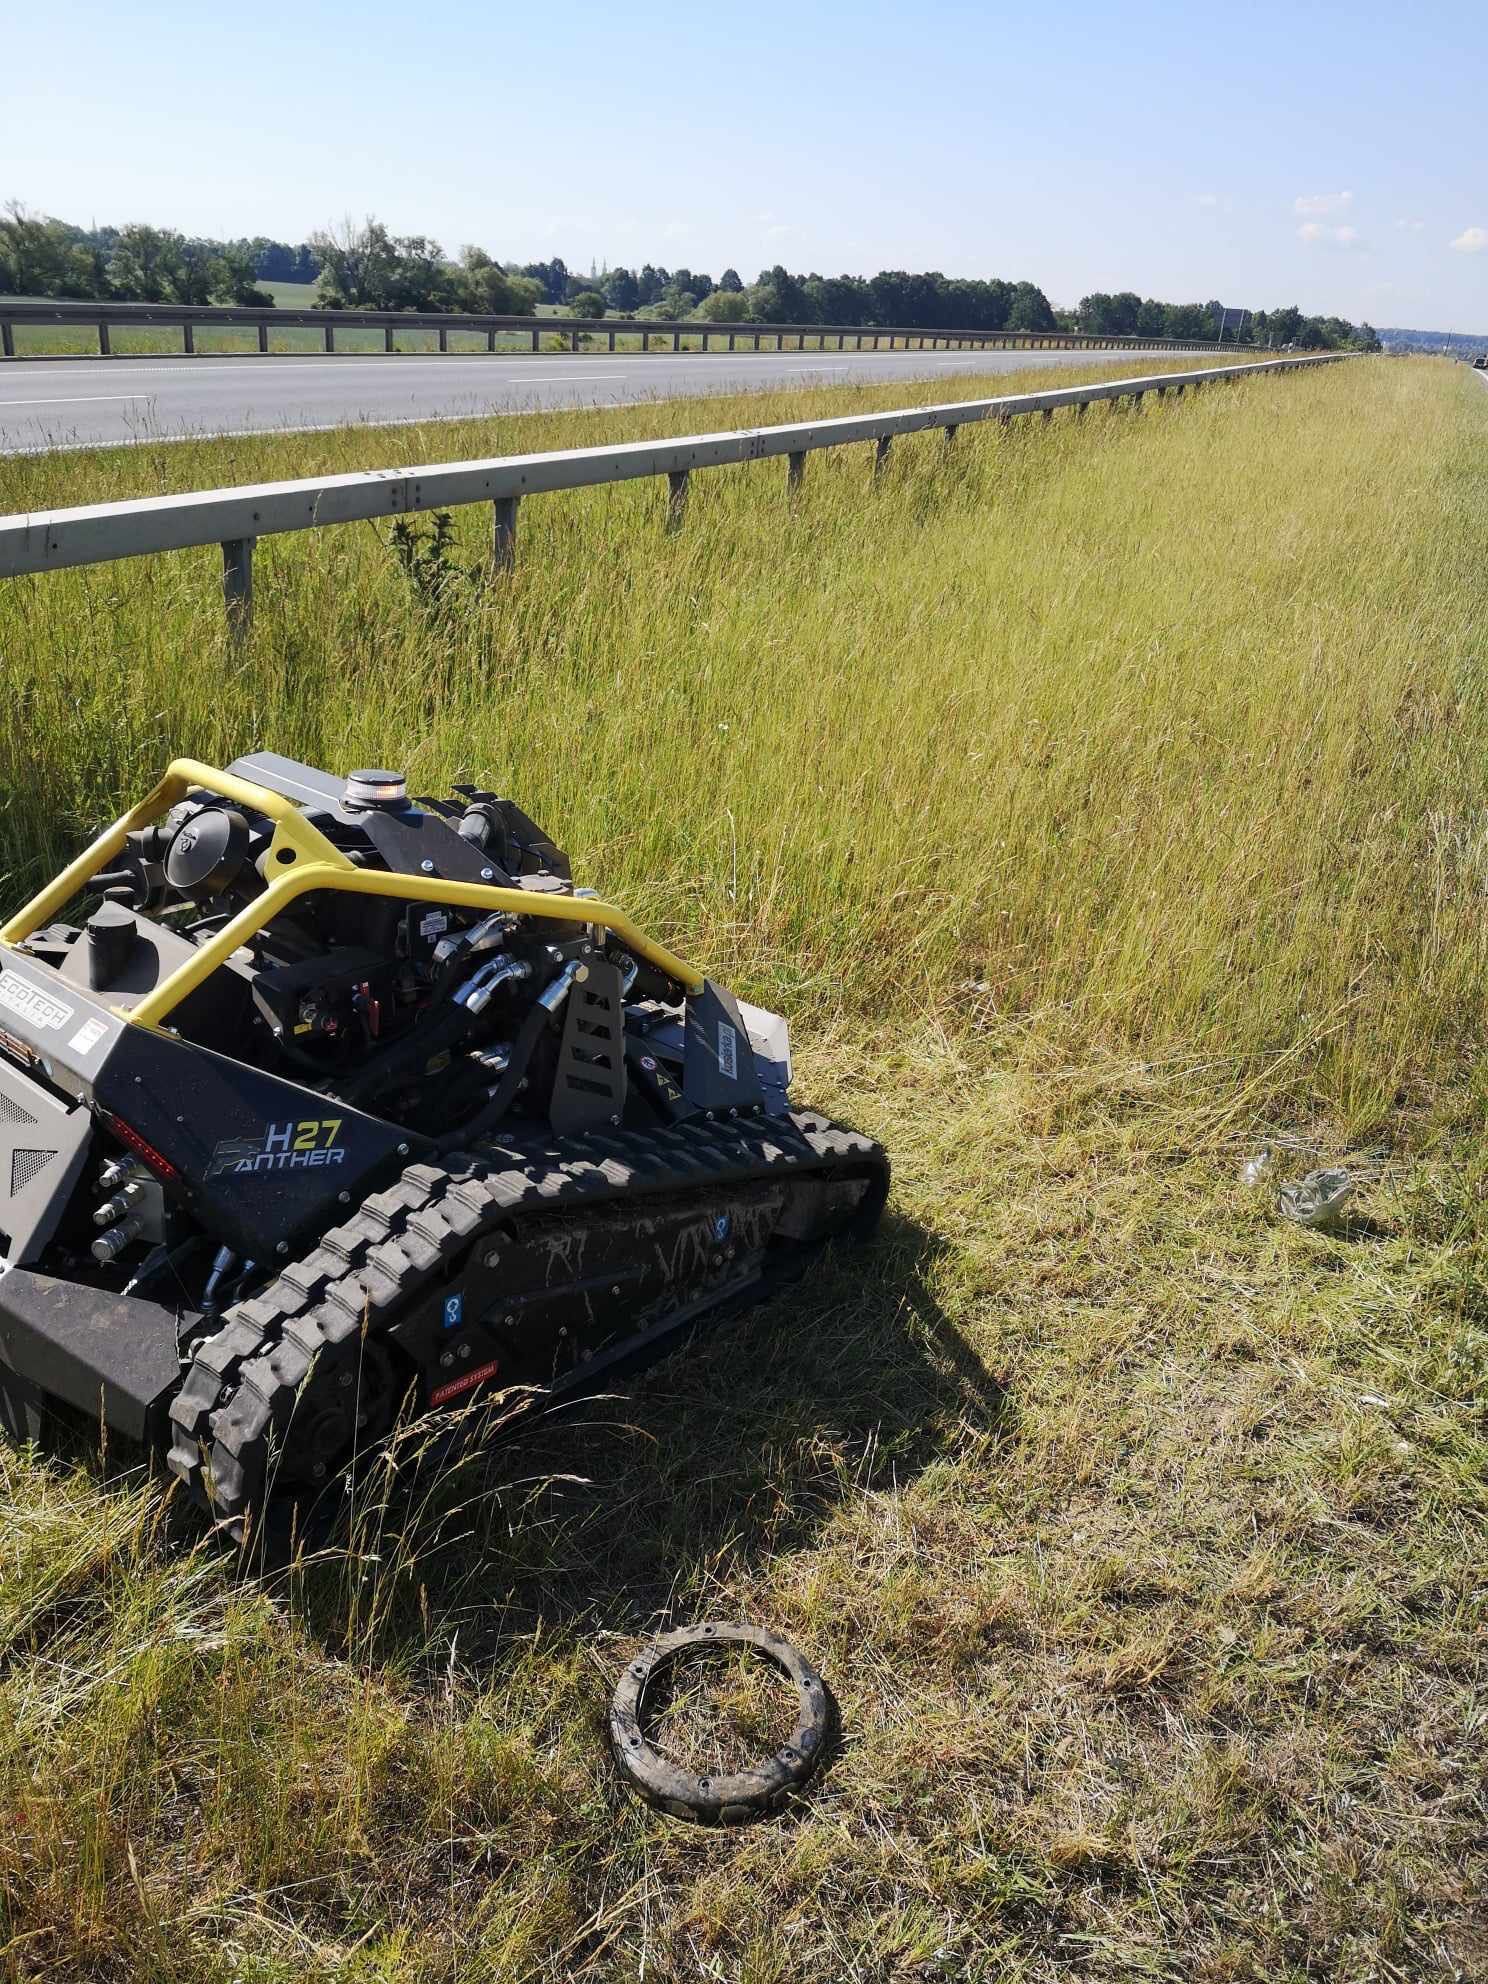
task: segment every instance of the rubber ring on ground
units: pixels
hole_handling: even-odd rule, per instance
[[[791,1643],[748,1624],[710,1622],[677,1629],[657,1639],[628,1663],[613,1696],[609,1719],[611,1742],[621,1773],[646,1801],[669,1815],[708,1825],[743,1824],[774,1812],[808,1779],[820,1760],[831,1728],[832,1700],[823,1680]],[[686,1771],[666,1760],[645,1737],[641,1719],[647,1690],[656,1677],[689,1651],[733,1646],[751,1649],[783,1670],[798,1692],[800,1707],[799,1722],[789,1741],[759,1763],[727,1776],[709,1777]]]

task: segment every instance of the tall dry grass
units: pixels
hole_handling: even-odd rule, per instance
[[[1477,661],[1486,599],[1480,408],[1450,371],[1384,360],[1253,382],[1143,410],[901,443],[888,477],[872,487],[862,452],[817,458],[793,507],[770,466],[699,476],[684,531],[668,537],[656,489],[635,485],[528,502],[515,575],[483,583],[485,512],[458,513],[458,554],[477,576],[421,600],[373,525],[262,545],[254,640],[242,659],[226,650],[215,554],[188,554],[11,585],[0,600],[0,660],[11,716],[1,754],[4,867],[20,888],[177,751],[213,757],[267,746],[330,764],[395,761],[430,789],[454,776],[494,776],[571,848],[582,874],[715,970],[807,1021],[839,1008],[860,1026],[899,1025],[967,985],[1039,1055],[1102,1049],[1209,1063],[1209,1082],[1291,1102],[1316,1096],[1363,1125],[1452,1060],[1468,1034],[1482,970],[1488,739]],[[268,445],[219,442],[6,464],[0,474],[5,509],[402,458],[538,446],[781,417],[834,403],[821,393],[760,400],[536,417],[450,433],[315,436]]]
[[[807,1094],[884,1137],[897,1177],[883,1238],[589,1415],[389,1498],[364,1477],[357,1549],[283,1577],[247,1580],[114,1453],[0,1459],[0,1975],[83,1984],[611,1984],[883,1984],[1467,1978],[1485,1968],[1482,1734],[1487,1230],[1477,1045],[1484,881],[1484,395],[1449,367],[1382,361],[1216,393],[1193,404],[905,446],[877,488],[861,458],[814,463],[793,511],[777,468],[700,478],[685,531],[669,539],[652,489],[529,504],[516,575],[420,600],[372,528],[264,546],[253,645],[229,655],[212,559],[193,555],[6,588],[0,602],[2,848],[13,894],[182,749],[220,758],[252,746],[500,779],[574,849],[582,873],[796,1020]],[[603,1741],[607,1694],[639,1639],[665,1622],[745,1615],[796,1638],[833,1683],[846,1740],[796,1813],[766,1827],[710,1835],[657,1818],[618,1784]],[[0,508],[698,425],[694,405],[410,432],[155,449],[0,464]],[[1282,1167],[1304,1168],[1368,1125],[1358,1219],[1337,1235],[1297,1233],[1233,1181],[1238,1157],[1285,1118]],[[853,393],[714,407],[712,424],[861,405]],[[720,1757],[761,1739],[757,1710],[724,1697]],[[480,518],[458,520],[463,559],[478,563]]]

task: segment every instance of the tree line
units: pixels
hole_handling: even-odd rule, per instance
[[[1308,316],[1294,305],[1268,311],[1228,308],[1215,301],[1199,304],[1167,304],[1139,297],[1135,292],[1109,293],[1097,292],[1082,298],[1074,315],[1074,327],[1085,333],[1106,336],[1157,336],[1210,341],[1233,337],[1236,341],[1280,347],[1291,343],[1314,348],[1380,350],[1380,339],[1368,323],[1356,325],[1338,316]]]
[[[18,202],[9,202],[0,219],[0,293],[62,299],[235,304],[268,307],[273,297],[256,287],[260,280],[315,282],[320,268],[308,244],[291,245],[262,237],[224,241],[192,236],[142,223],[84,228],[52,217],[32,214]]]
[[[1155,336],[1259,344],[1379,349],[1373,329],[1336,317],[1308,317],[1299,309],[1227,311],[1218,303],[1166,303],[1129,293],[1091,293],[1073,310],[1056,311],[1036,283],[895,270],[868,277],[793,273],[778,263],[747,285],[732,266],[716,280],[706,272],[652,265],[575,272],[560,258],[531,262],[499,261],[480,246],[466,245],[454,261],[432,236],[393,234],[375,217],[325,228],[297,245],[261,237],[220,241],[138,223],[85,229],[11,202],[0,219],[0,294],[99,300],[268,306],[274,301],[260,283],[315,283],[317,306],[531,316],[542,303],[588,319],[612,313],[654,320],[885,327],[988,333],[1077,331],[1104,336]]]

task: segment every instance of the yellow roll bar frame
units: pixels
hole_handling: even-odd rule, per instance
[[[201,788],[272,819],[275,829],[263,865],[268,875],[263,892],[149,994],[120,1014],[136,1025],[159,1028],[180,1002],[296,897],[320,888],[607,928],[632,951],[692,993],[702,989],[703,977],[695,968],[649,937],[621,910],[596,899],[360,868],[313,826],[288,797],[193,759],[175,759],[153,791],[103,833],[58,876],[0,928],[0,944],[18,945],[47,923],[124,848],[127,835],[159,818],[194,788]]]

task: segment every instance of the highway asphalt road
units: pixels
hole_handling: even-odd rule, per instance
[[[306,431],[352,423],[379,425],[581,406],[604,406],[806,385],[892,382],[1110,362],[1117,354],[1085,352],[826,353],[494,356],[395,356],[366,355],[66,360],[23,359],[0,364],[0,454],[278,431]],[[1170,360],[1177,354],[1130,353],[1127,369],[1134,377],[1149,369],[1148,357]]]

